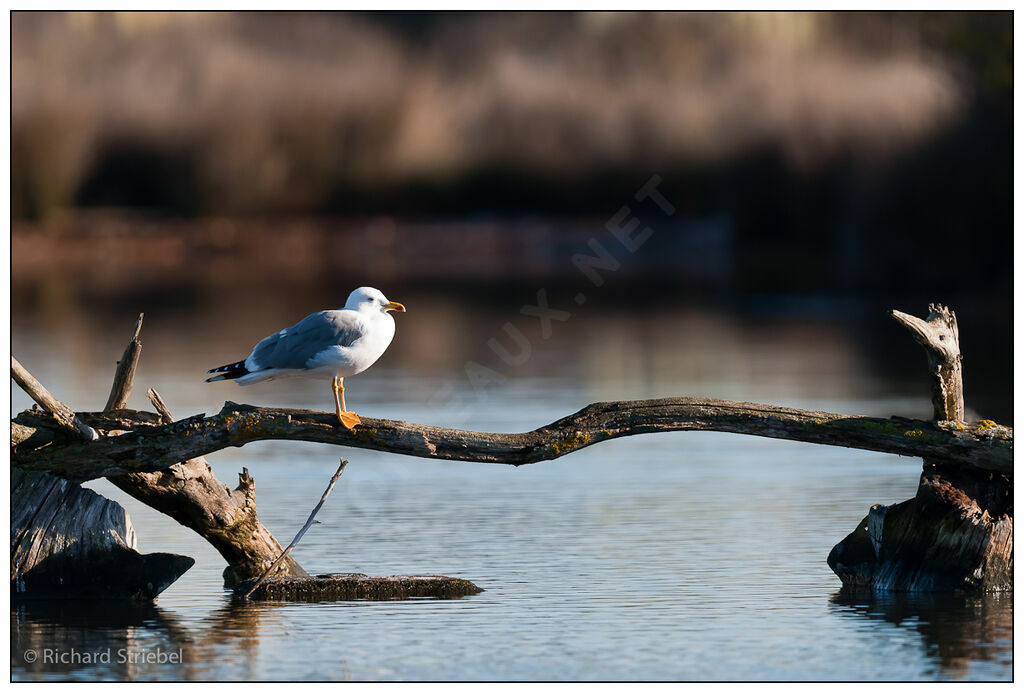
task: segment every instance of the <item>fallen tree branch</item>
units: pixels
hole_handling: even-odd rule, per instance
[[[12,377],[23,390],[36,402],[52,415],[58,426],[74,437],[87,441],[96,441],[99,437],[95,430],[81,421],[71,409],[58,400],[12,356],[11,361],[11,371]]]
[[[265,581],[270,574],[290,553],[313,523],[316,515],[322,507],[348,463],[346,460],[342,459],[338,468],[329,483],[320,500],[310,514],[306,522],[283,552],[257,580],[253,585],[244,595],[246,599]]]
[[[24,443],[12,453],[13,466],[44,471],[76,481],[134,471],[154,471],[229,447],[239,447],[258,440],[300,440],[382,451],[427,458],[515,465],[529,464],[558,457],[605,440],[646,433],[693,430],[716,431],[863,449],[915,457],[941,458],[951,463],[1012,475],[1013,430],[986,420],[973,425],[952,422],[931,422],[901,418],[874,418],[700,398],[664,399],[596,403],[551,424],[526,433],[483,433],[364,417],[362,425],[351,431],[339,427],[333,414],[306,410],[261,408],[229,402],[214,416],[197,415],[171,424],[159,425],[150,414],[125,410],[104,414],[79,414],[84,420],[103,430],[131,431],[84,446],[73,442],[30,450]],[[15,422],[32,427],[46,422],[25,412]]]
[[[150,601],[176,580],[195,563],[190,557],[162,553],[142,555],[136,549],[136,536],[129,517],[122,506],[78,485],[54,476],[22,470],[11,470],[12,512],[12,590],[21,599],[108,598]],[[28,429],[12,423],[12,447],[50,445],[64,432],[75,440],[85,439],[90,444],[99,439],[98,432],[83,422],[65,405],[57,400],[12,357],[12,378],[49,412],[58,429]],[[122,362],[112,396],[128,398],[135,363]]]

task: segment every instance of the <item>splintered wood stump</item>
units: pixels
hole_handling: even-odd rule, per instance
[[[123,599],[149,602],[195,564],[193,558],[167,553],[140,554],[136,549],[136,536],[128,515],[121,506],[73,482],[38,472],[27,472],[15,469],[11,473],[12,522],[11,579],[11,599]]]
[[[272,601],[304,601],[308,602],[354,600],[382,601],[422,598],[453,599],[482,592],[483,590],[468,580],[444,576],[401,576],[371,577],[364,574],[351,573],[347,574],[327,574],[310,577],[273,577],[258,585],[249,598],[255,600]],[[235,595],[245,595],[256,581],[248,580],[235,587]]]
[[[832,549],[827,561],[847,589],[881,591],[1012,591],[1013,553],[1013,521],[1012,476],[952,464],[946,459],[925,457],[916,498],[891,506],[874,505],[855,531]],[[911,331],[917,341],[925,348],[932,380],[935,419],[963,427],[964,403],[958,329],[954,312],[939,305],[932,305],[926,320],[893,310],[893,317]],[[988,420],[974,426],[995,438],[1010,438],[1013,432]]]

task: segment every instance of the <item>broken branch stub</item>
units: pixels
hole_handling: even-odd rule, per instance
[[[130,395],[137,366],[141,353],[142,344],[139,338],[144,314],[140,313],[133,329],[132,335],[121,358],[118,362],[110,393],[103,411],[109,411],[124,408],[127,404]]]
[[[934,416],[936,420],[960,422],[964,420],[965,411],[962,380],[962,358],[960,350],[957,320],[954,312],[940,304],[929,304],[929,316],[924,319],[896,310],[891,311],[892,317],[909,330],[916,340],[925,350],[932,379]]]

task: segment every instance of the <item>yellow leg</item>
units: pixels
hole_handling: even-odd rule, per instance
[[[340,423],[350,430],[362,422],[356,413],[347,411],[344,396],[343,378],[335,376],[332,382],[332,388],[334,393],[336,408],[336,412]]]
[[[332,387],[336,408],[336,413],[340,422],[342,415],[342,406],[339,397],[339,378],[335,375],[332,380]]]

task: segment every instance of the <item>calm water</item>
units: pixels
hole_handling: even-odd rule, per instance
[[[88,485],[129,508],[143,551],[168,551],[194,556],[198,563],[151,607],[129,609],[74,603],[12,607],[12,664],[14,680],[172,680],[176,679],[489,680],[779,680],[1009,680],[1012,675],[1012,597],[844,597],[825,560],[832,546],[853,530],[872,504],[903,501],[915,493],[920,461],[881,454],[711,433],[673,433],[611,441],[556,461],[515,468],[416,459],[302,443],[265,442],[211,456],[218,478],[232,484],[244,464],[256,479],[260,517],[284,544],[297,532],[343,455],[352,462],[294,555],[310,573],[443,574],[469,578],[486,591],[453,601],[232,604],[222,586],[220,557],[194,534],[100,481]],[[346,382],[349,404],[359,413],[491,431],[521,431],[545,424],[594,400],[693,394],[760,401],[852,413],[926,415],[930,407],[925,390],[897,391],[872,378],[870,368],[833,323],[778,321],[769,329],[710,314],[683,311],[646,315],[578,313],[549,340],[535,339],[531,359],[523,367],[504,367],[483,346],[519,308],[464,317],[455,305],[395,294],[411,308],[392,349],[372,371]],[[306,312],[289,307],[220,329],[208,314],[151,315],[143,332],[144,351],[131,406],[146,408],[145,387],[157,387],[177,416],[216,411],[224,400],[328,409],[331,399],[328,383],[276,383],[247,388],[201,384],[203,369],[231,360],[258,338]],[[65,316],[50,320],[14,318],[13,353],[56,394],[81,410],[101,408],[132,317]],[[111,663],[26,663],[26,652],[49,649],[112,653]],[[118,651],[181,653],[182,663],[119,662]],[[463,371],[469,357],[501,374],[475,390]],[[442,338],[432,328],[430,314],[462,327]],[[28,406],[27,397],[12,389],[15,410]]]

